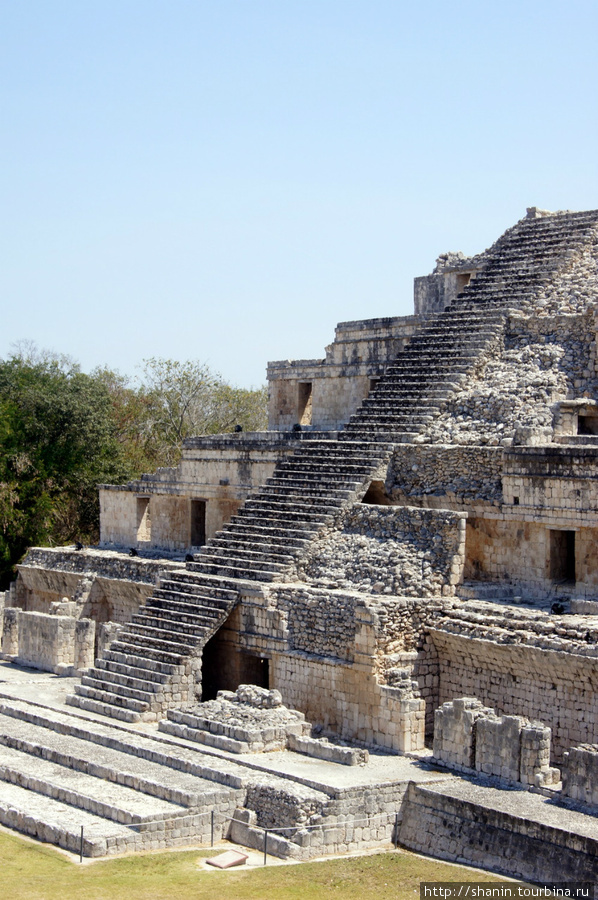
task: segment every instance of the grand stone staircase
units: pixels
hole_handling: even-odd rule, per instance
[[[271,479],[249,497],[237,515],[180,571],[170,572],[67,701],[73,705],[131,721],[162,716],[166,709],[192,699],[200,671],[202,647],[226,620],[238,598],[238,579],[266,582],[294,580],[297,561],[322,529],[331,525],[344,508],[362,499],[375,473],[389,460],[393,443],[408,443],[417,438],[440,411],[443,402],[493,350],[499,351],[508,308],[526,308],[538,290],[550,281],[556,271],[565,269],[573,255],[596,233],[598,211],[524,219],[502,236],[484,256],[484,267],[448,309],[427,321],[391,365],[336,440],[306,440],[294,454],[278,464]]]

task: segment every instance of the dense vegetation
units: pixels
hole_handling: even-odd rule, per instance
[[[180,456],[182,441],[191,435],[227,432],[239,424],[246,430],[261,430],[266,424],[266,389],[248,390],[233,387],[199,363],[152,359],[145,362],[142,377],[134,380],[107,369],[100,369],[85,375],[72,360],[28,348],[0,362],[0,588],[5,588],[14,573],[14,566],[30,544],[60,544],[78,540],[89,542],[97,540],[99,512],[97,490],[98,483],[120,483],[163,465],[174,465]]]

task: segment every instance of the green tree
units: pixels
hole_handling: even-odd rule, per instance
[[[189,437],[230,432],[239,424],[244,430],[263,430],[267,423],[266,407],[267,389],[248,390],[233,387],[224,381],[220,375],[212,373],[207,365],[192,361],[182,362],[152,357],[144,362],[141,390],[147,401],[146,411],[149,418],[139,426],[150,436],[154,457],[160,465],[173,465],[180,457],[183,440]]]
[[[90,375],[84,374],[70,357],[56,355],[25,341],[8,360],[0,360],[0,590],[14,573],[14,566],[29,546],[36,544],[60,544],[79,539],[88,543],[97,539],[99,531],[98,483],[120,483],[163,465],[172,465],[179,460],[183,441],[190,436],[231,431],[239,424],[244,430],[261,430],[266,427],[266,389],[249,390],[232,387],[202,363],[152,359],[145,361],[142,379],[135,381],[107,368],[98,368]]]
[[[0,362],[0,581],[5,585],[14,565],[30,545],[38,543],[62,543],[76,539],[91,540],[97,538],[99,514],[97,484],[101,482],[119,483],[129,477],[130,471],[117,439],[110,393],[100,379],[84,374],[68,360],[48,357],[37,359],[31,355],[20,355]]]

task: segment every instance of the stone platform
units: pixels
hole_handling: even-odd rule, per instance
[[[65,699],[72,689],[74,680],[4,663],[0,665],[0,823],[78,853],[83,826],[83,854],[94,857],[136,850],[209,843],[213,823],[215,841],[227,836],[249,847],[262,848],[265,828],[269,829],[268,852],[283,857],[301,858],[389,845],[405,792],[410,781],[436,781],[440,776],[413,760],[385,754],[370,754],[368,765],[351,766],[291,751],[234,753],[161,732],[155,723],[119,724],[108,718],[66,706]]]
[[[563,808],[552,797],[501,785],[499,781],[456,776],[429,764],[429,751],[410,757],[371,752],[367,764],[348,766],[290,751],[232,753],[161,732],[155,723],[119,724],[107,718],[69,708],[64,702],[73,680],[0,663],[0,823],[78,854],[83,826],[83,854],[92,858],[144,849],[159,850],[175,846],[208,844],[226,837],[248,848],[263,850],[264,834],[268,829],[268,853],[281,858],[302,859],[390,846],[397,835],[400,844],[420,852],[530,880],[595,880],[598,876],[598,817],[580,809]]]

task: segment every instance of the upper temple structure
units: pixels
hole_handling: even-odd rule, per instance
[[[414,315],[340,323],[323,359],[269,362],[269,431],[193,438],[185,442],[180,463],[125,485],[100,485],[101,541],[94,549],[32,548],[19,566],[19,577],[4,599],[3,659],[81,678],[67,702],[76,709],[127,722],[163,720],[171,734],[191,726],[180,710],[248,684],[280,693],[283,702],[332,735],[365,747],[415,753],[432,743],[435,710],[444,709],[435,743],[473,767],[472,745],[454,737],[457,722],[480,718],[478,743],[494,740],[502,717],[521,717],[516,740],[543,740],[543,763],[529,764],[528,784],[547,769],[548,741],[554,762],[561,766],[572,746],[598,744],[598,367],[596,350],[598,285],[598,211],[549,213],[534,207],[487,250],[469,258],[460,253],[441,254],[431,274],[414,279]]]

